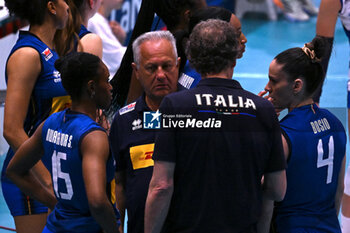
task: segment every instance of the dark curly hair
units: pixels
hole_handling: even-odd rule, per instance
[[[297,47],[288,49],[282,52],[275,57],[276,63],[283,65],[282,70],[289,78],[291,82],[298,78],[303,78],[306,84],[306,91],[310,96],[319,89],[322,85],[324,81],[325,75],[324,69],[321,64],[321,60],[325,54],[326,46],[325,42],[319,38],[315,38],[312,43],[305,45],[307,47],[312,51],[314,51],[316,58],[312,58],[304,52],[302,48]]]
[[[229,23],[222,20],[214,19],[209,19],[209,20],[201,22],[195,26],[190,36],[186,51],[189,62],[201,75],[216,74],[231,66],[235,62],[238,52],[238,47],[239,43],[237,33],[234,27]]]
[[[208,6],[210,7],[202,8],[197,10],[190,16],[189,27],[189,33],[191,33],[193,29],[199,22],[204,21],[210,19],[219,19],[227,22],[231,22],[230,21],[232,14],[232,12],[225,8],[221,7],[213,6]]]
[[[75,52],[67,55],[56,60],[55,64],[55,68],[60,72],[63,86],[69,95],[71,96],[72,100],[79,100],[83,89],[86,88],[86,85],[89,80],[93,80],[97,82],[100,72],[102,72],[101,66],[102,62],[101,62],[100,58],[92,54],[81,52]]]
[[[157,3],[155,5],[155,11],[159,17],[163,20],[166,25],[168,30],[172,31],[179,23],[180,21],[180,17],[183,12],[188,9],[192,11],[200,7],[202,3],[201,4],[202,0],[156,0]]]
[[[14,15],[22,19],[27,20],[32,25],[39,25],[43,24],[46,13],[47,6],[48,0],[5,0],[5,5],[8,9],[11,15]],[[56,0],[52,1],[56,2]]]

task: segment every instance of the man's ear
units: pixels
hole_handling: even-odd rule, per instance
[[[178,56],[177,61],[176,68],[179,68],[181,63],[181,58],[179,57]]]
[[[304,86],[304,81],[300,78],[298,78],[294,80],[293,85],[293,93],[296,94],[301,92]]]
[[[139,80],[139,76],[137,64],[134,62],[133,61],[131,65],[133,70],[135,74],[136,79]]]

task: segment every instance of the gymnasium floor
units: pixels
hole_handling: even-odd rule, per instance
[[[240,81],[243,87],[251,92],[256,93],[263,89],[267,82],[268,78],[268,68],[270,63],[275,55],[284,50],[291,47],[302,47],[304,43],[311,41],[315,34],[315,30],[316,18],[312,18],[310,21],[303,23],[291,23],[287,21],[280,15],[278,21],[268,21],[264,15],[257,15],[247,14],[241,21],[242,25],[242,29],[248,40],[244,57],[238,61],[233,77]],[[324,87],[320,105],[329,109],[337,115],[346,127],[346,91],[348,70],[349,52],[348,40],[339,21],[336,28],[334,47]],[[0,191],[0,226],[14,228],[14,223]],[[0,157],[0,167],[2,167],[4,157],[3,153]],[[11,231],[0,229],[0,233],[5,232],[11,232]],[[318,6],[319,0],[315,0]]]

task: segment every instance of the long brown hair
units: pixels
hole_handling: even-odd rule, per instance
[[[81,47],[80,39],[78,34],[80,30],[82,22],[82,19],[80,9],[82,5],[85,0],[67,0],[67,2],[69,6],[69,17],[67,25],[64,29],[58,30],[55,34],[54,40],[56,52],[57,52],[59,56],[62,56],[75,50],[75,43],[78,43]]]

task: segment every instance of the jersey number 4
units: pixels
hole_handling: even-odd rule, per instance
[[[323,143],[321,139],[318,142],[317,148],[318,154],[317,164],[317,168],[328,166],[327,173],[327,177],[326,184],[328,184],[332,182],[333,168],[334,150],[334,140],[332,135],[329,139],[328,146],[328,158],[324,159],[323,157],[324,153],[323,148]]]
[[[69,174],[61,171],[61,160],[66,160],[67,155],[65,154],[67,153],[57,152],[57,154],[55,150],[52,156],[52,174],[54,190],[57,197],[67,200],[71,200],[71,199],[73,195],[73,190],[70,177]],[[68,193],[59,192],[58,187],[58,179],[63,179],[65,183],[66,187],[66,192]]]

